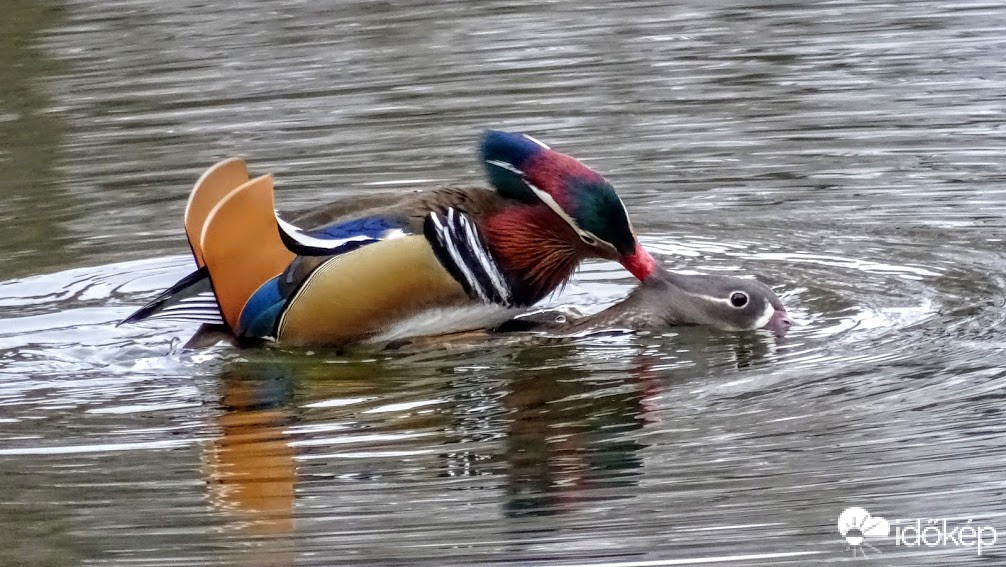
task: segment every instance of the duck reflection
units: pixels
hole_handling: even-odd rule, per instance
[[[632,493],[625,490],[609,490],[636,484],[642,464],[641,450],[647,446],[633,433],[656,419],[652,409],[663,390],[679,380],[718,375],[728,368],[742,369],[770,359],[775,339],[758,334],[713,333],[697,327],[675,337],[677,370],[670,371],[664,349],[648,349],[639,344],[597,348],[566,345],[560,349],[527,349],[516,359],[517,367],[528,369],[514,372],[502,401],[508,413],[504,458],[508,466],[505,512],[512,517],[553,515],[573,511],[588,501],[594,503]],[[604,358],[603,366],[596,362]]]
[[[244,366],[238,365],[225,370],[221,376],[222,393],[220,402],[223,412],[217,420],[221,435],[210,445],[206,455],[207,472],[211,500],[218,509],[234,517],[236,524],[244,533],[252,535],[285,534],[292,532],[296,477],[295,452],[285,431],[290,419],[289,403],[292,395],[292,388],[288,373],[281,367]]]
[[[422,484],[431,477],[467,477],[472,482],[432,485],[431,491],[454,491],[463,486],[482,490],[500,488],[501,514],[513,518],[566,514],[598,502],[628,497],[640,477],[645,444],[638,432],[655,419],[661,393],[676,380],[715,375],[730,366],[742,367],[757,363],[769,353],[771,339],[699,332],[676,336],[673,353],[663,338],[658,346],[628,336],[623,340],[539,340],[534,344],[482,344],[462,353],[457,348],[437,353],[433,346],[420,353],[397,352],[376,357],[326,359],[293,354],[257,353],[254,360],[232,364],[221,373],[219,437],[207,447],[206,468],[213,505],[233,521],[227,524],[249,535],[278,536],[293,534],[299,473],[301,491],[337,489],[332,482],[367,483],[376,478],[402,486],[404,495],[412,482]],[[394,513],[381,499],[354,501],[350,506],[371,516]],[[282,557],[285,538],[275,537],[275,556]],[[284,563],[273,556],[266,564]]]
[[[628,494],[624,490],[605,493],[604,489],[634,485],[642,462],[638,453],[645,445],[626,436],[642,428],[646,419],[645,397],[652,394],[652,377],[643,369],[599,371],[584,369],[578,362],[574,347],[567,347],[558,359],[556,349],[528,349],[518,357],[518,366],[535,370],[514,372],[501,401],[508,415],[503,458],[507,464],[505,512],[510,517],[559,514],[579,508],[584,501],[613,498],[605,494]]]
[[[776,360],[777,349],[787,339],[768,336],[764,333],[753,332],[741,333],[719,332],[697,327],[684,327],[677,330],[673,338],[674,352],[676,358],[687,368],[682,368],[676,372],[679,378],[715,377],[725,370],[749,368]]]

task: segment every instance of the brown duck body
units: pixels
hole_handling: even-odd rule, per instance
[[[327,204],[319,208],[290,215],[292,224],[316,231],[366,218],[392,218],[401,222],[406,236],[373,244],[345,254],[327,256],[297,255],[279,278],[281,291],[292,299],[279,324],[276,338],[287,344],[339,344],[368,339],[395,338],[401,335],[444,333],[499,324],[545,296],[569,278],[584,253],[571,231],[554,222],[553,215],[544,205],[525,205],[480,187],[451,187],[418,192],[403,199],[400,195],[380,195]],[[472,306],[469,294],[438,261],[423,235],[424,224],[431,211],[444,215],[451,208],[473,218],[479,232],[486,235],[485,243],[515,293],[514,309],[497,309]],[[538,236],[532,246],[520,247],[527,230]],[[506,231],[511,218],[519,218],[522,231]],[[515,257],[511,249],[516,246],[522,253]],[[425,320],[415,319],[425,313]]]
[[[476,186],[442,187],[429,190],[419,190],[403,197],[402,193],[382,193],[342,199],[323,205],[300,211],[283,213],[282,217],[303,228],[314,229],[328,225],[337,224],[356,219],[389,216],[407,219],[410,227],[421,233],[425,218],[430,211],[445,212],[447,208],[452,207],[478,217],[493,215],[505,208],[510,200],[487,188]]]
[[[341,200],[310,209],[296,212],[281,213],[280,217],[288,220],[293,224],[308,230],[320,230],[326,227],[369,218],[395,218],[403,222],[405,233],[422,235],[425,218],[432,212],[445,213],[449,207],[474,215],[495,214],[506,207],[506,201],[493,191],[478,187],[447,187],[426,191],[418,191],[404,198],[399,194],[388,193]],[[283,284],[290,286],[298,286],[321,265],[332,259],[335,255],[306,256],[298,254],[284,273]],[[456,291],[464,293],[459,284]]]

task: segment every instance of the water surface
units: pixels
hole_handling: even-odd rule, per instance
[[[240,565],[428,564],[804,565],[845,562],[882,565],[994,565],[1006,555],[1004,387],[1006,383],[1006,189],[1004,109],[1006,9],[994,2],[643,2],[256,2],[8,1],[0,26],[0,231],[5,269],[0,295],[0,564]],[[200,171],[222,157],[244,155],[255,172],[274,172],[280,207],[299,208],[341,197],[480,180],[473,143],[487,127],[528,131],[604,172],[619,190],[646,245],[675,270],[756,276],[776,288],[800,325],[785,339],[687,328],[659,334],[608,334],[565,340],[475,342],[392,352],[213,348],[196,352],[178,348],[195,329],[175,322],[115,328],[116,321],[191,269],[180,221],[187,193]],[[943,518],[997,527],[1004,540],[978,557],[974,549],[896,547],[893,538],[873,540],[864,563],[836,532],[836,517],[853,504],[890,519]],[[633,283],[615,264],[588,263],[554,304],[596,310],[627,294]]]

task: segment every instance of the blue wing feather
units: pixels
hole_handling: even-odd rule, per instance
[[[242,309],[237,332],[238,336],[255,337],[271,337],[275,335],[276,325],[279,316],[287,302],[281,291],[279,280],[281,276],[277,276],[266,282],[259,287]]]
[[[355,236],[366,236],[378,240],[382,238],[385,233],[397,229],[401,229],[405,226],[400,220],[384,217],[372,217],[370,218],[357,219],[310,230],[303,231],[309,235],[325,239],[342,239]]]
[[[372,243],[406,234],[407,225],[403,219],[391,217],[369,217],[347,221],[309,230],[303,230],[277,217],[278,228],[282,240],[287,248],[293,252],[303,256],[329,256],[343,254]]]

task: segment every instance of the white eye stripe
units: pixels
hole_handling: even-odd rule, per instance
[[[750,294],[740,290],[730,291],[727,298],[714,297],[700,294],[693,294],[696,296],[710,302],[724,305],[736,309],[743,309],[751,302]],[[740,294],[744,296],[744,303],[739,306],[733,304],[733,295]]]
[[[586,238],[597,240],[601,240],[592,233],[581,228],[575,222],[561,207],[554,199],[551,195],[546,192],[541,190],[527,181],[528,185],[532,190],[536,196],[558,215],[579,235],[581,239]]]
[[[550,149],[550,147],[539,140],[527,134],[522,134],[524,137],[537,144],[543,148],[546,149]]]
[[[766,301],[762,312],[749,327],[737,328],[743,330],[750,330],[763,328],[771,319],[774,315],[776,310],[774,306],[770,302]],[[723,305],[733,310],[742,309],[733,306],[729,299],[726,299],[698,294],[691,294],[693,296],[709,302]],[[746,292],[739,292],[749,296]],[[731,294],[738,292],[731,292]]]
[[[599,242],[609,243],[591,232],[581,228],[561,207],[550,194],[538,188],[526,179],[524,172],[507,162],[496,160],[486,160],[486,163],[505,169],[513,173],[520,175],[525,183],[539,199],[563,219],[578,235],[583,241],[589,245],[595,245]],[[623,202],[619,201],[622,206],[627,218],[629,217]]]
[[[746,292],[738,290],[730,292],[726,298],[710,296],[696,293],[691,295],[712,303],[720,304],[735,310],[741,310],[748,306],[751,300],[750,295]],[[744,305],[739,307],[733,304],[730,298],[736,293],[744,294],[747,299]],[[766,303],[770,308],[772,308],[770,304]]]
[[[513,165],[507,162],[498,160],[486,160],[486,163],[505,169],[522,177],[524,176],[524,172],[519,169]]]
[[[712,303],[721,304],[731,308],[736,309],[731,303],[729,299],[727,299],[699,294],[690,294],[701,299]]]
[[[496,160],[485,160],[488,163],[507,170],[520,176],[524,182],[540,200],[556,213],[582,237],[585,231],[579,228],[574,221],[558,204],[551,195],[546,192],[541,190],[527,180],[523,171],[507,162]]]

